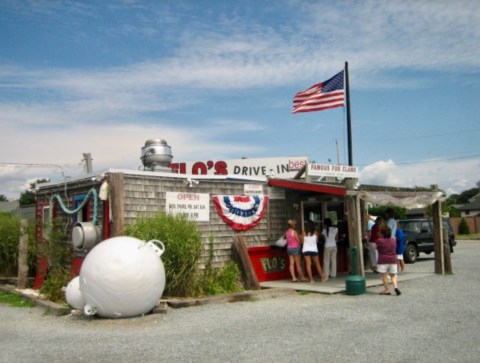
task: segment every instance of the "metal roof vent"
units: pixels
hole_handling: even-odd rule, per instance
[[[150,139],[145,142],[145,146],[141,150],[141,159],[145,170],[158,171],[168,172],[172,172],[172,170],[169,166],[173,158],[170,147],[165,140],[161,139]]]

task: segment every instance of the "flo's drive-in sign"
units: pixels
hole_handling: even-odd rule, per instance
[[[268,158],[240,159],[228,160],[187,162],[175,163],[170,164],[170,167],[176,172],[180,174],[208,175],[248,176],[252,177],[271,176],[289,178],[295,176],[300,169],[308,163],[308,157],[303,156],[301,157],[282,157]]]

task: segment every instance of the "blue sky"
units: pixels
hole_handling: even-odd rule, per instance
[[[163,138],[172,148],[174,162],[291,156],[304,156],[319,163],[348,163],[346,126],[344,108],[291,115],[293,94],[329,78],[343,69],[346,60],[349,64],[352,122],[353,164],[361,170],[360,183],[396,186],[429,186],[434,183],[451,194],[475,187],[480,178],[480,2],[471,0],[445,1],[218,1],[211,0],[185,1],[31,1],[1,0],[0,6],[0,193],[14,199],[36,178],[48,177],[55,181],[83,174],[82,153],[92,153],[94,171],[109,168],[139,168],[141,148],[149,138]]]

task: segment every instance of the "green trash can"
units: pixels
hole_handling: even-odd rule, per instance
[[[358,295],[366,293],[366,282],[364,276],[358,275],[357,262],[357,250],[356,246],[351,248],[352,275],[346,278],[346,295]]]

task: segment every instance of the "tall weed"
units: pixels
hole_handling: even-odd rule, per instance
[[[18,245],[20,234],[20,220],[9,213],[0,213],[0,276],[16,276],[18,269]]]
[[[216,268],[213,266],[214,254],[214,240],[213,236],[209,236],[209,256],[204,270],[199,279],[199,293],[202,295],[214,295],[238,292],[244,290],[240,280],[240,272],[237,264],[232,261],[228,261],[222,268]]]
[[[233,262],[228,262],[221,268],[214,268],[213,263],[214,258],[213,235],[209,239],[209,255],[204,270],[200,271],[199,266],[204,247],[201,240],[201,235],[195,222],[188,220],[187,216],[179,215],[175,216],[161,213],[150,217],[138,219],[131,225],[126,227],[126,234],[139,239],[147,241],[154,239],[162,241],[165,246],[165,251],[162,257],[166,274],[166,283],[164,296],[189,297],[230,293],[244,290],[240,280],[240,273],[237,265]]]
[[[71,258],[73,254],[72,247],[68,240],[67,231],[60,221],[55,221],[49,230],[50,232],[46,240],[39,241],[37,245],[37,251],[39,256],[47,256],[48,266],[45,280],[41,287],[40,292],[44,295],[46,299],[56,302],[64,302],[65,300],[63,289],[73,277],[70,270]]]
[[[147,241],[155,239],[161,241],[165,246],[165,251],[162,257],[166,275],[166,285],[164,295],[181,297],[195,295],[198,266],[203,247],[200,233],[195,222],[188,220],[187,216],[181,215],[172,215],[160,213],[150,217],[137,219],[134,223],[126,228],[126,234],[139,239]]]

